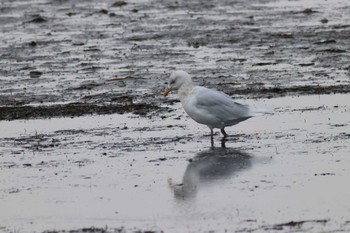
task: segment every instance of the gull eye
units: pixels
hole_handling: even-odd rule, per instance
[[[170,84],[174,84],[175,82],[175,80],[171,80],[170,83]]]

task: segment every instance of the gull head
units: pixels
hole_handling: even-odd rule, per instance
[[[192,81],[191,78],[187,72],[180,70],[174,72],[170,75],[167,88],[165,90],[163,95],[166,96],[173,90],[177,90],[183,86],[184,85],[191,85]]]

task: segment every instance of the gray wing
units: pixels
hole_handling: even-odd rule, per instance
[[[250,112],[249,106],[241,104],[236,102],[229,96],[222,92],[221,92],[203,87],[197,87],[195,103],[197,108],[202,109],[216,115],[217,118],[224,122],[233,122],[240,119],[244,118],[245,119],[251,117]]]

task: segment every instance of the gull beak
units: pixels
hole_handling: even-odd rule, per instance
[[[166,96],[170,93],[171,89],[172,88],[168,87],[164,90],[163,96]]]

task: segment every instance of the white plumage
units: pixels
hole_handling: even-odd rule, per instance
[[[222,92],[202,87],[193,85],[192,81],[188,73],[184,71],[175,71],[170,76],[168,86],[164,92],[164,96],[167,96],[171,90],[178,90],[178,94],[183,107],[185,111],[192,119],[201,124],[207,125],[211,131],[211,137],[213,137],[213,128],[219,128],[224,136],[224,137],[228,136],[224,128],[228,126],[231,126],[255,116],[267,113],[269,111],[263,110],[258,110],[246,105],[235,102],[231,97]]]

